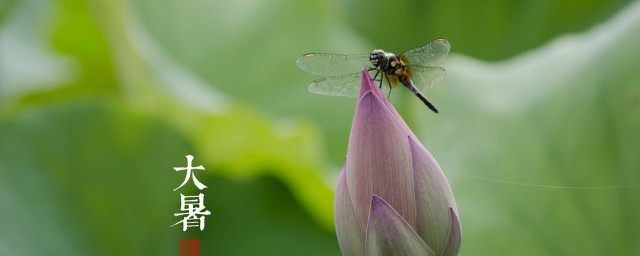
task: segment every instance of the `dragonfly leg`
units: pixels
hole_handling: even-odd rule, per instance
[[[382,87],[383,81],[384,83],[384,77],[386,76],[381,76],[381,79],[379,85],[380,90]],[[388,76],[387,79],[388,81]]]
[[[378,70],[375,74],[373,78],[374,82],[375,81],[377,77],[380,72],[380,70]]]
[[[389,86],[389,91],[387,97],[387,99],[389,99],[392,87],[391,86],[390,81],[386,73],[384,74],[387,80],[387,82]]]

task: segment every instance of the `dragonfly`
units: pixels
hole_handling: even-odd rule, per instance
[[[438,113],[438,109],[425,97],[422,91],[441,82],[445,76],[445,69],[436,65],[445,59],[450,50],[450,43],[445,39],[436,39],[422,46],[408,50],[399,55],[381,50],[374,50],[369,54],[348,54],[314,53],[305,54],[296,61],[299,68],[305,71],[322,77],[315,80],[308,86],[310,92],[322,95],[357,97],[359,88],[360,70],[367,68],[369,72],[375,72],[373,79],[380,82],[379,88],[389,95],[392,89],[401,84],[413,93],[433,112]],[[387,83],[383,86],[385,79]]]

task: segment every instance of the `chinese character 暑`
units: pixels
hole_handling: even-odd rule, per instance
[[[209,215],[212,213],[208,210],[204,211],[205,209],[204,202],[204,194],[201,193],[197,196],[186,196],[181,193],[181,201],[180,212],[173,215],[176,216],[182,216],[187,215],[182,220],[172,225],[172,227],[182,222],[183,226],[183,231],[185,231],[190,227],[199,227],[202,232],[205,226],[205,215]]]
[[[190,178],[193,179],[194,183],[198,189],[202,190],[208,187],[203,184],[196,178],[195,174],[196,173],[191,170],[205,170],[205,168],[201,165],[196,167],[192,167],[192,160],[195,158],[191,155],[187,155],[186,157],[188,162],[188,166],[186,167],[174,167],[174,170],[178,172],[181,171],[186,170],[186,176],[184,180],[180,186],[173,190],[174,191],[175,191],[183,186],[188,182]]]

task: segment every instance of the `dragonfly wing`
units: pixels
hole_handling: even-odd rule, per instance
[[[316,94],[334,96],[357,97],[359,93],[361,76],[361,72],[337,76],[330,76],[317,79],[312,82],[308,87],[309,91]],[[380,88],[383,95],[389,95],[391,88],[386,78]],[[376,84],[380,84],[380,80],[383,76],[378,76],[375,82]]]
[[[362,68],[370,66],[369,55],[364,55],[360,54],[356,55],[331,54],[327,53],[309,53],[311,54],[306,54],[299,58],[296,62],[299,68],[305,71],[316,75],[329,76],[335,76],[354,73],[362,70]]]
[[[446,73],[444,68],[440,67],[434,67],[412,66],[408,66],[409,70],[410,70],[411,78],[418,89],[423,90],[427,88],[430,88],[440,83],[445,77]]]
[[[360,83],[361,73],[354,73],[345,75],[324,77],[314,80],[308,87],[309,91],[316,94],[334,96],[340,96],[355,97],[358,95]]]
[[[449,42],[445,39],[436,39],[420,47],[409,50],[399,56],[404,60],[408,62],[408,64],[414,65],[425,66],[433,66],[441,62],[445,59],[448,54],[450,50],[450,46]]]

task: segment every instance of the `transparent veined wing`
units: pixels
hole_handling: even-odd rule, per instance
[[[360,87],[360,81],[362,77],[362,72],[357,72],[350,74],[335,76],[329,76],[320,78],[315,80],[309,85],[308,90],[313,93],[322,95],[335,96],[357,97]],[[386,80],[381,89],[384,94],[387,95],[390,89]],[[379,80],[375,82],[379,83]]]
[[[299,58],[296,62],[299,68],[305,71],[316,75],[329,76],[334,76],[354,73],[359,71],[366,67],[371,66],[369,59],[369,55],[367,54],[346,55],[342,54],[316,53],[309,53],[311,54],[306,54]]]
[[[400,55],[400,57],[407,65],[428,66],[433,66],[441,62],[445,59],[448,54],[450,50],[450,46],[449,42],[445,39],[436,39],[420,47],[415,48],[407,51]]]
[[[445,77],[446,73],[444,68],[440,67],[433,67],[413,66],[409,66],[409,71],[411,78],[418,89],[422,91],[427,88],[430,88],[440,83]]]

